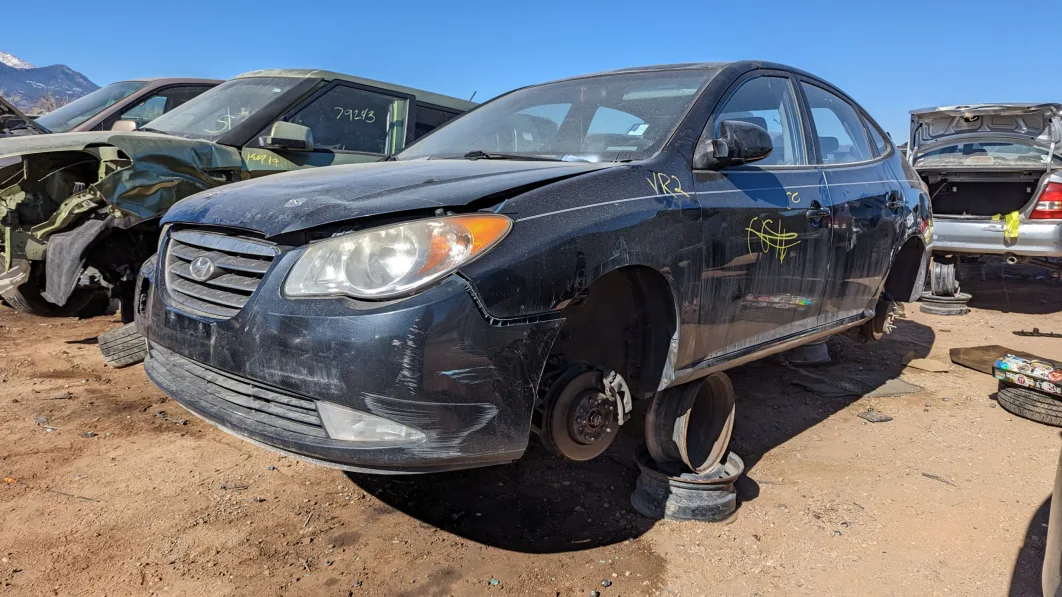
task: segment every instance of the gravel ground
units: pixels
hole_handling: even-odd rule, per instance
[[[1062,339],[1017,337],[1011,331],[1031,327],[1062,332],[1062,286],[1053,280],[974,280],[974,312],[961,318],[927,316],[910,304],[895,333],[882,342],[862,346],[843,338],[831,339],[832,365],[801,371],[773,358],[731,371],[739,396],[733,448],[747,461],[747,475],[739,482],[740,508],[728,523],[658,523],[635,514],[628,502],[637,474],[629,455],[636,439],[625,436],[604,458],[582,465],[556,462],[534,444],[525,459],[510,465],[446,474],[394,478],[353,475],[294,461],[230,437],[192,417],[150,384],[139,366],[115,371],[103,365],[94,337],[120,324],[113,316],[82,320],[39,319],[0,308],[0,421],[0,591],[10,595],[588,595],[595,590],[602,595],[1037,595],[1050,492],[1060,447],[1058,431],[997,409],[994,378],[953,365],[943,374],[905,367],[905,355],[947,362],[950,347],[1000,344],[1062,361]],[[899,397],[824,397],[795,382],[851,376],[876,387],[893,378],[916,384],[923,391]],[[870,407],[894,419],[873,425],[856,416]]]

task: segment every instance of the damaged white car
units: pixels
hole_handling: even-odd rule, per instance
[[[932,294],[939,298],[960,295],[956,267],[960,259],[971,256],[999,255],[1009,264],[1028,263],[1058,271],[1062,265],[1062,103],[1043,104],[987,104],[939,107],[912,111],[908,159],[929,187],[934,221],[932,235],[934,258],[931,280]]]

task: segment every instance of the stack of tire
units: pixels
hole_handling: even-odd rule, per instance
[[[997,399],[1000,406],[1015,415],[1052,426],[1062,427],[1062,364],[1051,362],[1044,359],[1026,358],[1008,354],[996,361],[993,367],[993,374],[1000,380]]]
[[[728,448],[734,423],[735,397],[732,385],[726,374],[716,373],[707,378],[662,391],[655,396],[646,420],[646,444],[635,452],[640,474],[631,501],[633,507],[644,516],[655,519],[713,521],[726,520],[737,508],[735,483],[744,471],[744,462]]]
[[[961,292],[957,275],[958,257],[952,256],[943,257],[934,256],[930,271],[930,286],[931,290],[922,294],[920,310],[925,313],[944,316],[963,315],[969,313],[968,301],[972,298],[970,294]]]

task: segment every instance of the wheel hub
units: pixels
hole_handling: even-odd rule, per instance
[[[607,376],[624,389],[624,398],[629,394],[621,377],[596,369],[591,369],[584,364],[575,364],[558,376],[544,397],[542,402],[539,432],[543,445],[553,453],[573,461],[587,461],[603,453],[615,438],[619,429],[620,408],[626,408],[616,400],[624,399],[612,396],[605,381]]]
[[[594,391],[589,391],[581,394],[573,404],[569,412],[568,433],[573,440],[583,445],[591,445],[599,440],[610,431],[610,427],[615,424],[615,406],[604,394]]]

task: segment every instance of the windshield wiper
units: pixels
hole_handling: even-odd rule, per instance
[[[511,160],[534,161],[561,161],[560,158],[522,154],[496,153],[490,153],[480,150],[473,150],[462,155],[463,159],[472,160],[486,159],[497,160]]]
[[[163,134],[169,134],[164,131],[162,131],[157,129],[146,127],[142,127],[135,130],[142,132],[158,133]]]

